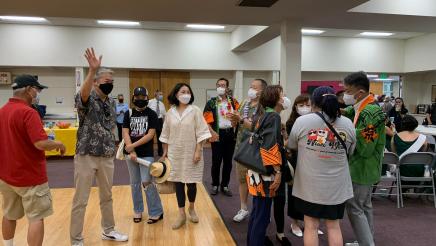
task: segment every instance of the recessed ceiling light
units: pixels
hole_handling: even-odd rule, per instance
[[[225,26],[219,25],[212,25],[196,24],[187,24],[186,26],[187,28],[198,29],[202,29],[217,30],[221,30],[225,28]]]
[[[19,16],[0,16],[0,20],[5,21],[9,21],[26,22],[45,22],[48,20],[42,17],[37,17]]]
[[[394,35],[392,34],[394,33],[382,32],[363,32],[358,35],[365,36],[380,37],[385,37]]]
[[[323,30],[307,29],[301,29],[301,33],[303,34],[312,35],[317,35],[321,34],[325,32],[324,30]]]
[[[132,21],[126,21],[108,20],[97,20],[97,23],[100,24],[105,25],[122,26],[139,26],[140,24],[140,22]]]

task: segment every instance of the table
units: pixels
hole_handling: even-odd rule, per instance
[[[420,125],[419,125],[417,129],[416,127],[416,131],[420,133],[425,135],[429,135],[436,136],[436,127],[431,127]]]
[[[66,147],[66,151],[64,156],[75,156],[77,137],[77,132],[78,128],[76,127],[72,127],[65,129],[60,129],[56,127],[52,129],[45,128],[46,133],[49,134],[51,130],[53,130],[55,134],[55,140],[58,141],[62,142],[65,146]],[[60,153],[54,150],[52,151],[46,151],[45,154],[47,156],[58,156],[61,154]]]

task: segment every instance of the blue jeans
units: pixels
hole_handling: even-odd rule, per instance
[[[155,217],[160,216],[163,212],[162,204],[156,186],[153,182],[152,177],[149,172],[149,168],[138,163],[130,160],[126,160],[130,177],[131,190],[132,194],[132,198],[135,212],[140,213],[144,212],[144,207],[142,191],[143,183],[151,183],[143,187],[146,195],[146,199],[148,211],[148,215],[151,217]],[[148,161],[153,162],[155,158],[151,157],[141,157]]]

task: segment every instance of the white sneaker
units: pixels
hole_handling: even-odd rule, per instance
[[[104,240],[108,240],[121,242],[128,241],[128,236],[119,232],[118,232],[114,230],[107,234],[103,232],[102,235],[102,239]]]
[[[234,222],[238,222],[238,223],[242,221],[249,216],[249,211],[242,209],[240,210],[239,210],[237,214],[234,216],[233,220]]]
[[[355,242],[347,243],[346,242],[345,246],[359,246],[358,242],[356,240]]]
[[[73,246],[83,246],[84,245],[83,241],[79,242],[76,242],[71,245]]]

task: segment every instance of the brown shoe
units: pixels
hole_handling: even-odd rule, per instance
[[[182,227],[186,222],[186,215],[179,215],[174,224],[172,225],[172,229],[175,230],[176,230]]]

